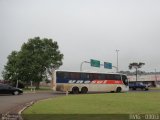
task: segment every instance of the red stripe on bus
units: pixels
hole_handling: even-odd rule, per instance
[[[122,84],[124,83],[120,80],[94,80],[90,83],[95,84]]]

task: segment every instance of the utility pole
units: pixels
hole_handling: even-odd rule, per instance
[[[119,50],[116,50],[117,56],[117,73],[119,71],[118,66],[118,54]]]
[[[155,68],[155,84],[157,87],[157,73]]]
[[[83,61],[82,63],[81,61],[80,67],[80,71],[82,71],[83,63],[91,63],[87,61]]]

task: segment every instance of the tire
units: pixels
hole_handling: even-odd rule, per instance
[[[116,92],[119,93],[120,93],[122,89],[120,88],[122,87],[117,87]]]
[[[79,92],[79,88],[77,87],[73,87],[72,90],[73,95],[74,94],[78,94]]]
[[[81,89],[81,93],[84,94],[86,94],[88,92],[88,88],[86,87],[82,87]]]
[[[18,91],[14,91],[13,94],[15,95],[19,95],[19,92]]]

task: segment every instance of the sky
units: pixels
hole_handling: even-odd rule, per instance
[[[111,62],[115,67],[117,64],[117,54],[116,50],[119,50],[118,55],[119,70],[129,70],[128,67],[129,63],[136,62],[143,62],[146,64],[140,69],[146,71],[154,71],[155,69],[160,72],[160,57],[159,53],[160,49],[160,0],[0,0],[0,73],[1,73],[7,61],[7,56],[14,50],[20,50],[23,43],[28,41],[29,38],[33,38],[38,36],[42,38],[50,38],[58,42],[59,48],[64,55],[63,64],[59,69],[64,70],[79,71],[81,62],[85,61],[89,61],[92,59],[100,60],[102,64],[105,62]],[[92,67],[87,63],[83,63],[83,71],[97,71],[116,72],[114,68],[110,70],[109,69],[99,68]]]

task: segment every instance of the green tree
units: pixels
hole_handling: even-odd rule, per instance
[[[17,57],[18,59],[17,55],[18,57],[18,52],[16,51],[12,51],[11,54],[6,58],[8,58],[7,65],[4,66],[4,70],[5,69],[2,73],[4,79],[6,80],[10,80],[12,82],[16,82],[16,81],[18,78],[18,73],[17,64],[18,64],[17,60],[18,62]]]
[[[138,69],[142,67],[142,66],[146,64],[141,62],[138,63],[134,62],[129,64],[129,69],[133,69],[132,68],[136,69],[136,82],[137,80],[137,76],[138,74],[137,73]]]
[[[20,51],[18,52],[16,58],[15,56],[17,70],[18,74],[16,75],[18,75],[16,79],[19,79],[27,83],[31,82],[32,80],[35,84],[36,82],[36,88],[39,88],[39,84],[46,76],[46,70],[50,71],[50,74],[54,74],[49,70],[59,68],[62,64],[63,55],[59,50],[58,44],[55,40],[53,43],[52,39],[46,39],[48,38],[40,39],[40,37],[36,37],[32,39],[27,40],[29,41],[28,42],[23,44]],[[5,68],[4,77],[7,78],[8,78],[6,73],[8,72],[8,69]],[[10,59],[7,60],[10,61]],[[5,65],[8,66],[8,65],[9,64]],[[11,72],[13,72],[12,70]]]

